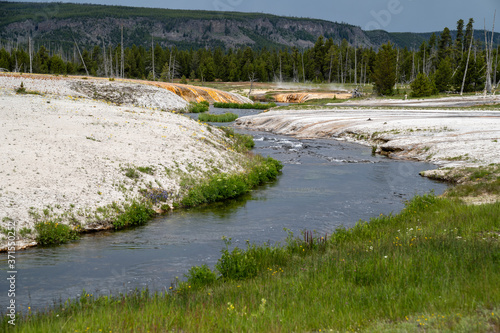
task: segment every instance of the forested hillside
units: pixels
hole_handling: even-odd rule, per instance
[[[61,4],[29,4],[0,2],[0,34],[3,38],[0,47],[0,70],[7,71],[133,78],[172,81],[176,79],[207,81],[257,81],[325,82],[367,84],[374,83],[379,94],[392,94],[397,82],[403,85],[411,83],[424,95],[440,91],[481,91],[489,79],[494,87],[498,77],[498,50],[490,32],[487,43],[494,43],[496,47],[487,51],[484,31],[476,32],[471,19],[466,26],[462,19],[457,22],[456,31],[445,28],[442,32],[416,35],[408,33],[390,34],[383,31],[364,32],[358,27],[324,21],[281,17],[259,14],[166,10],[112,6]],[[410,41],[413,47],[400,47]],[[123,48],[121,43],[123,26]]]
[[[151,39],[163,47],[175,47],[182,50],[195,49],[202,47],[220,47],[224,49],[249,46],[254,49],[291,47],[304,48],[312,47],[319,36],[332,39],[338,45],[344,38],[352,45],[377,48],[389,41],[400,47],[415,48],[430,37],[431,33],[422,34],[410,33],[389,33],[385,31],[363,31],[359,27],[348,24],[315,19],[284,17],[259,13],[250,13],[186,10],[177,10],[82,4],[56,3],[33,3],[0,1],[0,47],[15,44],[27,44],[30,36],[37,47],[42,44],[47,48],[60,48],[67,50],[72,48],[75,40],[83,47],[89,48],[98,45],[115,46],[121,43],[121,28],[123,27],[123,43],[127,48],[133,45],[147,47],[151,44]],[[475,38],[481,38],[481,31],[476,31]]]

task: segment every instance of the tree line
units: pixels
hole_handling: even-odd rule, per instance
[[[419,46],[411,49],[394,47],[390,42],[381,46],[377,51],[343,40],[339,43],[334,43],[333,39],[320,36],[313,47],[306,49],[292,48],[254,50],[250,47],[224,50],[222,48],[181,50],[174,48],[163,48],[152,39],[150,48],[135,46],[124,48],[120,45],[96,45],[92,48],[79,48],[76,41],[72,50],[64,50],[45,45],[36,45],[36,41],[31,41],[23,47],[1,47],[0,52],[0,68],[13,72],[100,76],[172,81],[176,79],[207,82],[219,80],[230,82],[244,81],[279,82],[321,82],[364,85],[373,83],[376,91],[384,95],[394,94],[398,87],[410,84],[421,96],[437,92],[461,91],[468,92],[489,89],[497,84],[499,47],[492,49],[493,42],[485,30],[485,42],[474,39],[473,26],[474,22],[471,18],[467,24],[462,20],[457,21],[457,33],[454,40],[448,27],[438,36],[434,34]]]

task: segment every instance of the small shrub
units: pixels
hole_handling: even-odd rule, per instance
[[[15,90],[17,94],[25,94],[27,93],[23,83],[22,81],[20,87]]]
[[[185,276],[187,279],[187,283],[194,288],[198,288],[203,287],[209,285],[213,283],[217,280],[217,276],[215,272],[213,272],[205,263],[201,266],[195,266],[191,268]]]
[[[137,167],[137,170],[143,173],[149,174],[152,175],[154,174],[154,168],[152,167],[148,166],[146,167]]]
[[[54,245],[66,243],[72,240],[75,240],[79,238],[77,228],[71,228],[70,226],[62,224],[57,222],[50,221],[46,221],[35,224],[35,229],[38,234],[35,240],[41,245]]]
[[[203,102],[195,103],[191,102],[188,106],[188,112],[191,113],[201,113],[205,112],[209,110],[209,103],[206,101],[201,101]]]
[[[140,177],[140,175],[134,168],[130,168],[130,167],[125,169],[125,176],[132,179],[136,179]]]
[[[252,136],[250,135],[235,133],[233,128],[229,127],[220,127],[220,129],[224,131],[226,136],[226,137],[235,139],[234,140],[233,149],[239,152],[245,152],[253,148],[255,145],[254,141]]]
[[[114,80],[115,82],[115,78],[109,78],[109,81],[113,82]]]
[[[19,230],[19,234],[23,237],[25,237],[33,232],[32,231],[30,228],[24,227]]]
[[[203,122],[231,122],[237,119],[239,116],[233,113],[228,113],[220,114],[220,115],[204,113],[199,115],[198,119]]]
[[[142,225],[144,224],[155,215],[155,211],[151,209],[151,205],[144,202],[140,202],[135,200],[129,205],[124,205],[124,212],[116,217],[112,224],[116,229],[120,229],[125,227]]]
[[[163,212],[164,213],[165,213],[169,212],[172,208],[167,204],[162,204],[160,208]]]
[[[238,280],[255,277],[258,271],[256,259],[248,253],[249,251],[240,250],[237,246],[232,251],[228,251],[231,244],[231,239],[224,238],[225,248],[221,250],[221,256],[216,265],[217,270],[223,279],[230,280]]]

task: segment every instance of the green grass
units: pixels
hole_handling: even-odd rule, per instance
[[[193,186],[183,198],[180,203],[185,207],[191,207],[220,201],[237,197],[248,192],[257,186],[269,181],[275,180],[280,172],[283,166],[280,162],[269,157],[267,159],[257,155],[252,157],[246,169],[246,172],[229,174],[224,173],[215,175],[204,181]]]
[[[233,113],[216,114],[212,114],[204,113],[199,115],[198,119],[203,122],[231,122],[237,119],[238,117],[239,116]]]
[[[155,214],[155,211],[151,207],[151,203],[142,201],[133,200],[131,203],[126,203],[123,207],[123,211],[113,219],[112,223],[115,229],[120,229],[134,226],[143,225],[149,221]]]
[[[20,87],[15,89],[16,94],[28,94],[37,95],[41,95],[41,93],[37,91],[32,91],[26,90],[26,89],[23,82],[22,81]]]
[[[35,229],[37,233],[36,240],[38,244],[43,246],[63,244],[68,242],[79,238],[79,227],[72,227],[65,224],[60,223],[52,221],[43,221],[35,224]]]
[[[232,140],[232,147],[235,151],[243,153],[248,151],[254,147],[255,143],[252,136],[250,135],[235,133],[234,129],[231,127],[218,127],[223,131],[224,131],[227,138],[231,138]]]
[[[209,103],[206,101],[201,101],[203,102],[195,103],[193,102],[189,103],[188,108],[188,112],[191,113],[201,113],[205,112],[209,110]]]
[[[263,110],[264,109],[268,109],[276,106],[276,103],[270,102],[272,103],[267,103],[263,104],[259,103],[245,103],[241,104],[237,103],[226,103],[216,102],[215,104],[214,102],[214,107],[219,108],[243,109],[259,109]]]
[[[500,203],[478,206],[466,206],[458,200],[426,195],[414,197],[400,214],[392,216],[380,216],[367,222],[360,221],[353,229],[340,229],[327,237],[308,232],[298,238],[290,234],[286,243],[279,246],[247,244],[246,249],[232,248],[228,239],[215,269],[204,267],[193,268],[187,275],[188,280],[172,286],[168,292],[151,294],[146,291],[138,291],[125,295],[96,297],[84,293],[79,300],[70,301],[46,312],[20,315],[16,327],[9,327],[14,332],[41,332],[64,331],[162,332],[170,330],[192,332],[289,332],[350,331],[419,332],[426,331],[495,332],[500,330],[500,230]],[[8,325],[4,319],[3,328]]]

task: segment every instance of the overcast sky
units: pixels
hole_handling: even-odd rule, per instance
[[[487,29],[491,30],[494,12],[500,5],[499,0],[389,0],[309,0],[305,1],[297,0],[174,0],[126,0],[122,1],[110,0],[79,0],[67,1],[61,0],[66,2],[134,6],[179,9],[193,9],[256,12],[269,13],[279,15],[314,18],[347,23],[359,26],[366,30],[382,29],[392,32],[420,32],[441,31],[444,27],[448,27],[452,30],[456,28],[456,23],[460,18],[467,22],[470,17],[474,17],[476,29],[483,29],[485,18]],[[29,0],[33,2],[46,2],[48,1]]]

